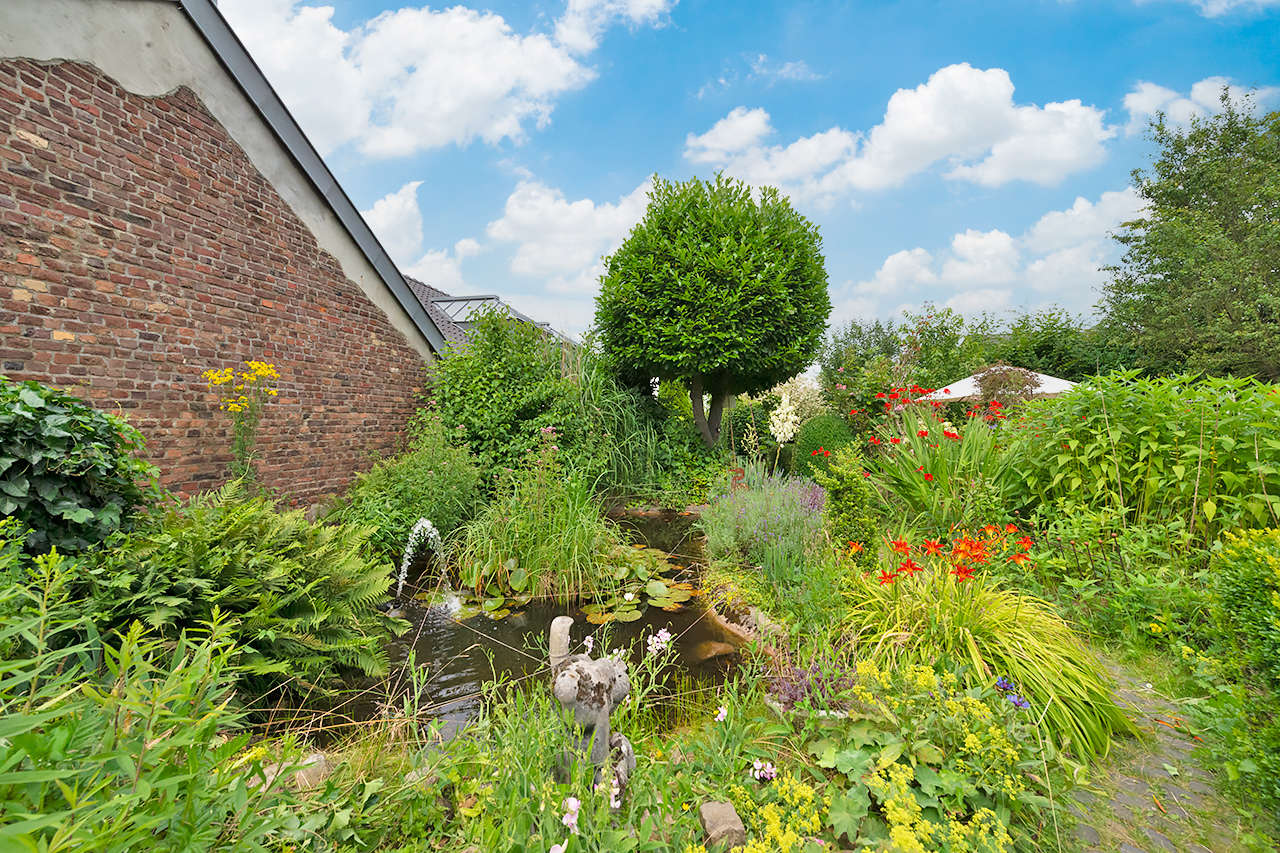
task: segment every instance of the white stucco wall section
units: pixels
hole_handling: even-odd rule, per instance
[[[67,60],[92,64],[133,94],[153,97],[167,94],[184,85],[192,90],[311,231],[320,247],[337,258],[343,270],[388,317],[390,322],[427,361],[432,358],[429,344],[329,206],[285,150],[178,5],[170,0],[0,0],[0,57],[46,61]]]

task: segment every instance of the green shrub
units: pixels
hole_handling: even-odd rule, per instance
[[[826,528],[834,546],[839,550],[852,552],[857,562],[865,562],[873,558],[878,546],[876,515],[878,497],[869,481],[861,452],[853,445],[847,445],[833,452],[828,469],[814,471],[814,480],[827,491],[824,512]]]
[[[428,518],[443,536],[448,536],[470,516],[481,498],[480,475],[465,449],[449,446],[437,417],[417,419],[412,450],[402,455],[379,462],[371,471],[360,475],[326,519],[374,528],[368,542],[378,555],[396,564],[402,558],[412,526],[422,518]]]
[[[859,646],[859,654],[884,667],[939,664],[965,666],[968,686],[987,688],[1001,676],[1013,683],[1038,717],[1043,713],[1046,732],[1059,746],[1086,760],[1107,753],[1114,733],[1131,733],[1135,729],[1110,696],[1109,678],[1102,663],[1046,601],[1001,588],[983,566],[1006,561],[1008,551],[1017,552],[999,527],[979,537],[958,536],[948,551],[933,539],[916,549],[902,541],[891,563],[882,565],[881,574],[854,573],[848,591],[849,612],[847,624],[850,641]]]
[[[1202,378],[1191,375],[1143,379],[1134,372],[1119,372],[1087,380],[1059,398],[1032,401],[1025,405],[1026,420],[1018,425],[1015,451],[1028,499],[1044,505],[1065,498],[1094,507],[1109,506],[1122,512],[1129,523],[1179,523],[1201,543],[1212,544],[1223,530],[1247,526],[1280,525],[1280,394],[1274,386],[1248,379]]]
[[[613,586],[606,557],[623,542],[618,526],[602,516],[599,503],[582,476],[564,470],[557,451],[548,442],[533,463],[505,478],[493,501],[463,528],[456,562],[459,583],[465,588],[492,601],[491,609],[500,608],[506,595],[548,597],[564,602],[593,597]]]
[[[826,454],[832,454],[853,440],[854,436],[844,419],[834,414],[826,414],[812,418],[802,423],[796,436],[792,452],[793,472],[799,475],[811,475],[814,470],[827,469],[830,457]]]
[[[783,475],[764,475],[761,465],[750,465],[742,488],[732,489],[716,497],[702,514],[699,524],[706,536],[706,554],[712,560],[734,560],[760,567],[765,578],[775,584],[791,586],[803,568],[807,553],[822,537],[822,513],[825,497],[822,488],[808,481]]]
[[[225,616],[218,615],[211,624],[165,641],[151,637],[135,622],[117,642],[101,645],[83,640],[92,628],[82,606],[67,595],[65,558],[55,553],[37,558],[29,583],[0,587],[0,606],[16,614],[0,623],[0,646],[21,642],[25,657],[0,665],[0,757],[1,849],[26,850],[163,851],[276,849],[287,840],[301,841],[308,835],[305,809],[277,785],[250,786],[254,778],[262,779],[265,752],[236,759],[250,740],[230,704],[236,671],[233,631]],[[100,655],[106,666],[100,678],[95,665]],[[288,765],[296,750],[278,756]]]
[[[1254,667],[1274,683],[1280,684],[1280,528],[1249,530],[1238,533],[1229,532],[1220,552],[1214,558],[1212,575],[1218,602],[1218,614],[1235,646],[1242,663]]]
[[[391,584],[391,564],[366,557],[369,528],[310,523],[302,510],[281,511],[265,497],[246,498],[238,480],[220,490],[194,499],[152,524],[121,537],[91,563],[86,572],[92,611],[101,628],[123,632],[134,619],[156,630],[162,637],[173,638],[210,620],[215,610],[237,619],[230,633],[241,653],[239,664],[252,677],[250,686],[260,692],[279,684],[304,689],[330,686],[339,675],[352,671],[374,676],[385,673],[388,664],[383,644],[398,623],[376,610]]]
[[[28,530],[26,545],[32,552],[43,552],[54,546],[67,553],[91,547],[122,526],[130,512],[153,494],[146,484],[154,480],[155,468],[137,457],[145,447],[142,435],[118,417],[101,412],[77,398],[32,381],[17,383],[0,376],[0,516],[15,516]]]
[[[867,461],[873,482],[905,512],[908,518],[936,530],[946,531],[962,525],[975,526],[994,521],[1005,522],[1023,499],[1017,469],[1017,456],[1007,448],[1009,438],[1002,433],[1003,425],[989,425],[975,419],[960,427],[952,427],[928,413],[908,408],[884,431],[868,439],[868,446],[874,450]]]

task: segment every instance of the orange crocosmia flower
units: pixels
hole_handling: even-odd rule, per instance
[[[1006,524],[1004,529],[1006,533],[1012,533],[1018,531],[1018,527],[1012,523]]]
[[[885,585],[892,584],[896,579],[898,575],[888,573],[887,569],[882,569],[881,573],[877,578],[881,585]]]
[[[942,551],[942,545],[939,541],[933,540],[925,540],[922,547],[926,555],[933,556],[939,555]]]
[[[849,544],[849,552],[855,554],[863,552],[864,548],[863,543],[855,541],[850,541]]]
[[[896,552],[902,554],[910,554],[910,544],[904,540],[893,540],[891,543],[892,549]]]
[[[1009,559],[1010,562],[1020,565],[1030,559],[1026,553],[1019,552],[1012,555]]]
[[[908,558],[900,563],[899,569],[899,573],[909,575],[922,571],[922,567],[915,563],[912,559]]]
[[[999,528],[992,524],[988,524],[984,526],[983,531],[985,533],[989,536],[994,534],[998,532]]]
[[[1028,536],[1023,535],[1025,536],[1020,539],[1015,541],[1019,545],[1025,550],[1029,549],[1034,543],[1032,539]]]

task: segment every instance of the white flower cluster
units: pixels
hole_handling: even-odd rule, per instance
[[[779,444],[783,444],[792,440],[796,435],[800,422],[799,417],[788,393],[783,393],[779,404],[770,415],[770,431]]]
[[[647,650],[650,655],[662,652],[669,646],[673,638],[672,634],[665,628],[659,629],[659,631],[647,638]]]

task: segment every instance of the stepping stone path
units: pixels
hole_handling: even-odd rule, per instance
[[[1193,754],[1199,745],[1177,706],[1126,671],[1114,666],[1111,671],[1117,682],[1116,699],[1134,721],[1142,735],[1141,740],[1116,745],[1108,762],[1098,769],[1096,780],[1070,794],[1075,801],[1067,806],[1077,823],[1064,831],[1062,849],[1092,853],[1115,850],[1124,853],[1212,853],[1250,849],[1238,840],[1241,833],[1249,828],[1231,806],[1214,791],[1212,773],[1200,765]]]

